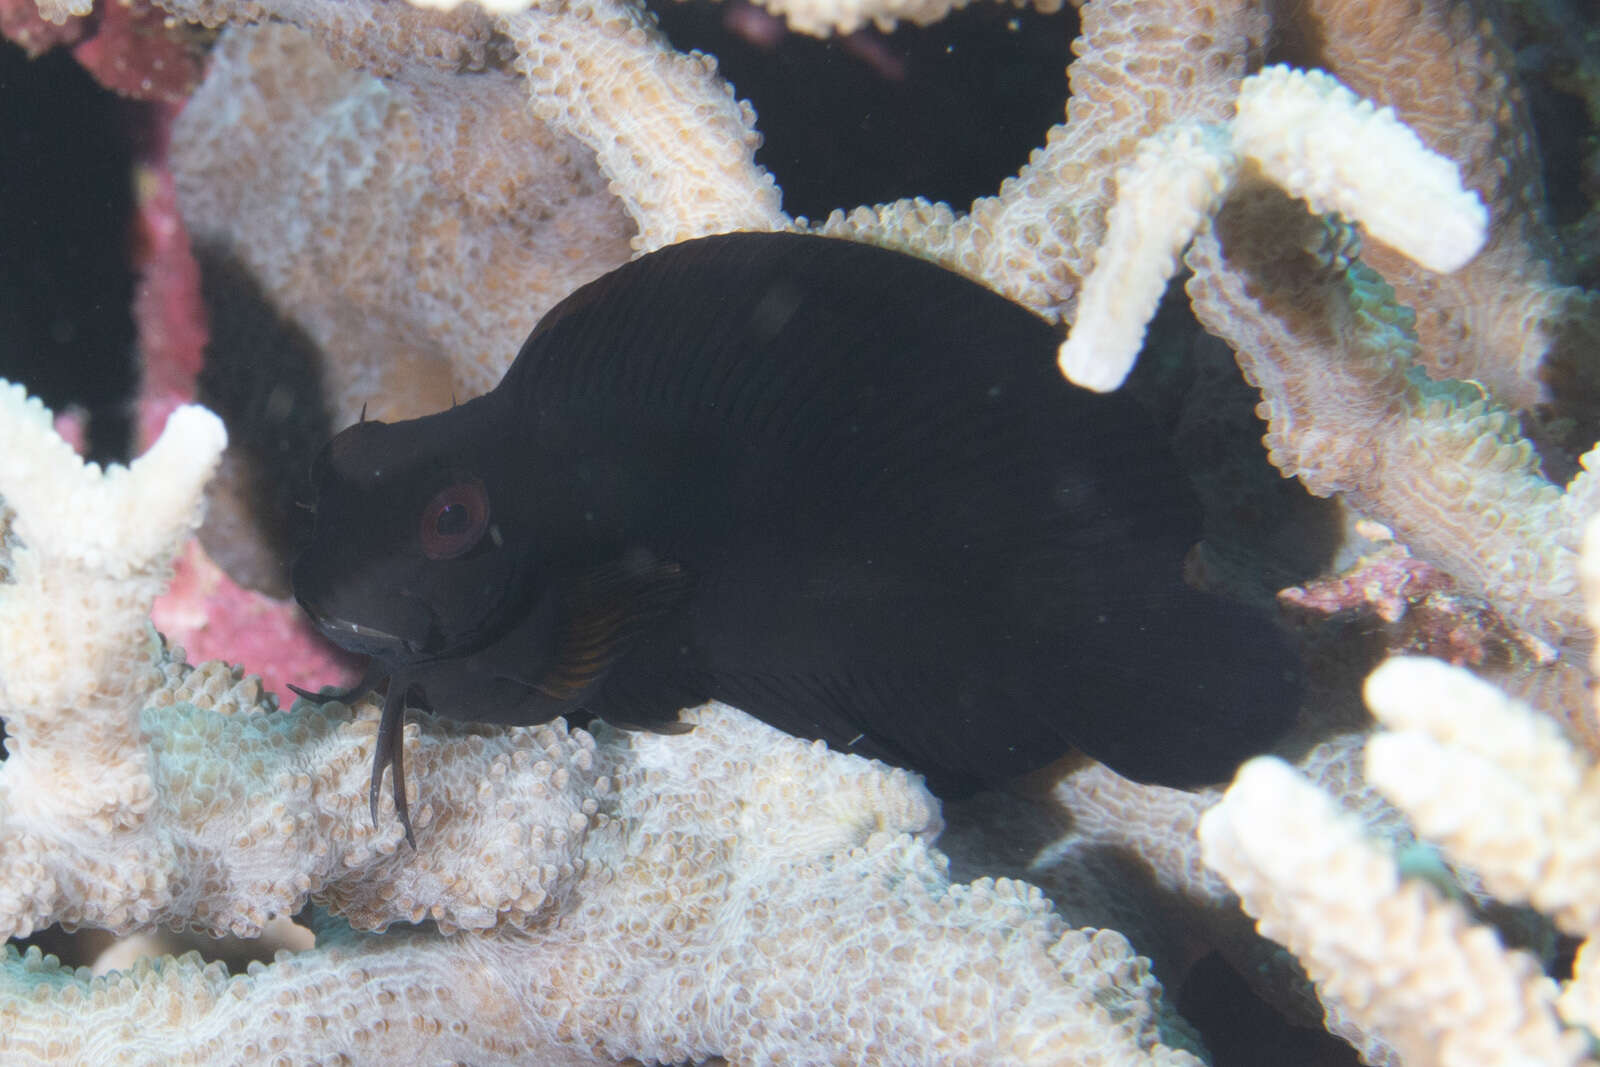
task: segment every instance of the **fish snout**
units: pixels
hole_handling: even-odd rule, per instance
[[[320,632],[331,641],[350,652],[390,661],[402,661],[414,659],[427,648],[432,627],[431,615],[419,605],[397,597],[383,604],[363,604],[348,597],[299,594],[296,599]]]

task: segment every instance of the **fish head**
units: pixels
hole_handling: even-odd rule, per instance
[[[481,426],[468,404],[431,416],[397,423],[363,422],[342,431],[325,446],[311,471],[314,493],[312,534],[293,566],[292,581],[297,600],[327,637],[346,649],[396,665],[460,655],[492,642],[514,619],[521,621],[538,585],[535,562],[514,501],[518,487],[503,455],[470,431]]]

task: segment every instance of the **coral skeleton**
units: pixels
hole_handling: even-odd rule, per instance
[[[1259,396],[1267,456],[1282,474],[1392,532],[1407,566],[1492,609],[1526,654],[1478,672],[1400,657],[1373,674],[1365,694],[1384,729],[1371,737],[1314,686],[1297,736],[1221,791],[1143,787],[1081,760],[1019,788],[941,807],[916,776],[786,736],[718,703],[683,711],[692,732],[473,726],[414,712],[403,736],[416,849],[407,848],[386,789],[375,826],[366,805],[379,710],[370,700],[279,707],[250,670],[306,679],[302,662],[193,663],[151,625],[152,605],[184,553],[228,436],[204,408],[177,406],[156,442],[127,468],[84,465],[19,385],[0,388],[0,931],[21,939],[53,923],[133,934],[163,927],[252,936],[286,915],[311,915],[316,944],[235,974],[191,954],[100,976],[9,945],[0,967],[0,1063],[529,1063],[1200,1064],[1207,1053],[1167,1000],[1197,952],[1217,950],[1286,1016],[1326,1027],[1372,1064],[1582,1063],[1600,1021],[1594,814],[1600,726],[1585,683],[1600,602],[1600,545],[1580,561],[1581,532],[1600,506],[1600,453],[1583,454],[1568,485],[1552,483],[1521,417],[1593,403],[1600,297],[1562,282],[1522,96],[1496,31],[1454,0],[1083,0],[1065,114],[1017,173],[968,206],[911,199],[793,218],[757,157],[758,118],[703,54],[677,52],[636,0],[385,3],[377,0],[161,0],[171,19],[221,31],[174,131],[171,159],[178,206],[194,246],[236,263],[325,358],[316,371],[336,423],[416,415],[493,386],[544,309],[631,255],[716,231],[800,229],[903,249],[960,271],[1065,328],[1062,368],[1082,384],[1114,389],[1132,368],[1161,295],[1181,270],[1194,318],[1228,347]],[[1473,908],[1396,860],[1421,838],[1444,852],[1468,898],[1526,903],[1585,944],[1564,986],[1478,921]],[[950,1],[770,0],[768,10],[813,35],[945,18]],[[1267,41],[1313,35],[1316,69],[1261,63]],[[38,15],[55,23],[91,14],[88,0],[37,0]]]
[[[313,951],[234,978],[189,958],[98,980],[10,948],[0,980],[0,1050],[6,1063],[114,1060],[192,1062],[398,1057],[424,1061],[586,1063],[630,1056],[667,1062],[717,1053],[748,1062],[813,1055],[898,1062],[1053,1063],[1091,1054],[1116,1062],[1196,1062],[1159,1042],[1160,986],[1119,934],[1068,929],[1037,889],[1005,879],[954,885],[929,841],[942,825],[938,805],[913,775],[789,737],[715,704],[686,713],[695,730],[680,737],[569,730],[559,721],[538,728],[407,727],[418,849],[404,849],[391,802],[376,827],[364,816],[363,787],[376,735],[376,706],[302,703],[283,713],[262,700],[258,682],[215,662],[191,669],[147,627],[148,609],[172,556],[198,518],[201,489],[225,441],[218,420],[200,408],[180,409],[152,450],[129,469],[86,467],[54,433],[45,409],[8,384],[0,411],[9,580],[0,594],[0,632],[8,757],[0,769],[0,926],[12,937],[53,921],[126,932],[164,924],[249,935],[314,898],[339,925]],[[427,930],[357,935],[426,920]]]
[[[1312,212],[1338,212],[1420,265],[1445,274],[1461,267],[1477,253],[1486,238],[1486,212],[1476,196],[1461,187],[1454,164],[1429,150],[1387,110],[1378,111],[1325,74],[1273,66],[1242,80],[1234,118],[1226,131],[1197,124],[1175,124],[1148,140],[1117,178],[1117,195],[1093,269],[1084,282],[1073,327],[1059,354],[1062,371],[1072,382],[1104,392],[1121,386],[1143,342],[1143,331],[1177,265],[1177,256],[1213,216],[1247,164],[1305,202]]]
[[[1303,964],[1327,1007],[1330,1026],[1347,1031],[1369,1062],[1448,1067],[1506,1063],[1576,1064],[1594,1062],[1592,1033],[1599,1023],[1594,938],[1600,923],[1600,773],[1594,757],[1573,747],[1554,722],[1460,667],[1420,657],[1396,657],[1368,676],[1365,698],[1382,727],[1365,745],[1365,777],[1429,841],[1499,901],[1535,907],[1568,935],[1582,939],[1574,975],[1558,986],[1530,953],[1504,948],[1496,931],[1475,923],[1465,906],[1427,878],[1409,876],[1393,850],[1365,833],[1361,820],[1339,812],[1334,799],[1276,757],[1259,757],[1243,766],[1225,796],[1199,820],[1203,860],[1226,878],[1263,934],[1286,945]],[[1585,529],[1582,574],[1590,613],[1600,616],[1600,517]],[[1474,1005],[1470,1021],[1460,1018],[1463,1001]]]
[[[1590,1064],[1591,1039],[1580,1028],[1596,1025],[1593,953],[1600,857],[1593,828],[1600,791],[1592,759],[1574,750],[1551,722],[1461,668],[1426,659],[1397,658],[1383,665],[1367,682],[1368,701],[1386,728],[1366,744],[1366,777],[1411,819],[1419,832],[1506,902],[1531,904],[1583,942],[1576,974],[1561,989],[1529,953],[1504,948],[1495,930],[1475,924],[1466,908],[1425,878],[1409,877],[1393,852],[1364,835],[1360,820],[1339,813],[1332,799],[1275,757],[1260,757],[1243,767],[1225,797],[1200,820],[1204,860],[1224,875],[1265,935],[1285,944],[1305,967],[1327,1005],[1330,1026],[1347,1028],[1368,1062],[1447,1066],[1504,1063]],[[1464,1000],[1475,1005],[1470,1023],[1459,1014]]]

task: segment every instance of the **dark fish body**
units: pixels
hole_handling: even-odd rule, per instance
[[[1074,744],[1133,778],[1181,785],[1217,780],[1286,725],[1298,700],[1294,653],[1266,616],[1183,585],[1180,561],[1199,536],[1198,512],[1160,432],[1128,397],[1086,393],[1060,378],[1051,326],[971,281],[915,258],[868,246],[794,234],[729,234],[648,254],[581,289],[545,316],[494,391],[445,412],[397,424],[361,423],[336,436],[316,465],[316,533],[293,571],[297,596],[332,639],[373,657],[373,679],[389,675],[391,742],[405,698],[453,718],[515,723],[596,716],[641,727],[675,721],[679,707],[719,698],[792,733],[917,769],[941,790],[999,781],[1052,760]]]

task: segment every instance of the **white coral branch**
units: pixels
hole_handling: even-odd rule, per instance
[[[1178,256],[1237,185],[1245,162],[1317,212],[1339,212],[1423,266],[1442,273],[1459,269],[1483,246],[1487,233],[1487,213],[1477,195],[1463,188],[1456,164],[1431,151],[1389,111],[1360,99],[1327,74],[1276,65],[1241,81],[1234,120],[1226,124],[1176,123],[1147,139],[1117,176],[1117,199],[1107,218],[1107,232],[1081,290],[1077,316],[1059,354],[1063,374],[1083,387],[1107,392],[1120,386],[1134,363],[1162,291],[1176,271]]]
[[[1555,1009],[1557,990],[1530,955],[1502,948],[1494,931],[1473,924],[1462,908],[1423,881],[1403,879],[1393,858],[1364,838],[1355,819],[1338,814],[1328,796],[1271,757],[1251,761],[1241,770],[1222,801],[1201,819],[1200,835],[1205,861],[1227,878],[1262,933],[1293,950],[1329,1006],[1394,1047],[1411,1067],[1491,1067],[1538,1063],[1553,1066],[1586,1063],[1587,1037],[1562,1026]]]
[[[86,568],[103,570],[115,579],[160,567],[200,519],[200,494],[227,442],[222,421],[204,408],[187,404],[176,409],[153,447],[129,467],[114,465],[107,469],[85,462],[53,430],[51,413],[20,386],[0,381],[0,494],[15,512],[14,529],[28,549],[17,557],[20,566],[27,560],[71,561]],[[137,509],[142,521],[131,529],[125,518]]]
[[[165,440],[124,476],[81,469],[38,406],[11,389],[0,395],[0,484],[17,537],[10,584],[0,585],[0,713],[14,730],[12,755],[0,768],[0,934],[25,934],[49,921],[127,931],[164,923],[246,934],[312,900],[362,930],[432,919],[438,932],[332,940],[238,979],[184,960],[97,981],[9,951],[0,969],[0,1059],[7,1063],[88,1062],[132,1031],[166,1062],[284,1057],[582,1063],[604,1056],[670,1061],[720,1054],[748,1062],[803,1058],[819,1047],[849,1061],[1047,1064],[1105,1056],[1108,1062],[1197,1062],[1158,1043],[1159,988],[1123,938],[1068,930],[1036,888],[1003,880],[954,885],[929,841],[943,825],[937,804],[914,775],[793,738],[720,704],[685,712],[685,736],[570,730],[560,721],[531,728],[474,727],[422,718],[404,731],[416,850],[404,849],[391,801],[373,827],[364,804],[378,708],[302,702],[283,714],[262,703],[256,680],[218,663],[189,669],[151,639],[146,616],[165,562],[194,521],[201,484],[222,446],[220,425],[198,410],[172,422]],[[103,527],[145,524],[167,533],[160,545],[148,531],[117,556]],[[49,514],[51,485],[81,506],[80,522]],[[31,644],[30,625],[58,636]],[[44,529],[61,540],[34,548]]]
[[[1333,1019],[1397,1050],[1407,1064],[1592,1063],[1587,1035],[1560,1027],[1558,1019],[1593,1027],[1600,1018],[1600,975],[1594,941],[1600,915],[1600,767],[1563,737],[1555,723],[1459,667],[1420,657],[1396,657],[1368,676],[1366,700],[1384,728],[1366,742],[1366,778],[1412,820],[1418,835],[1437,844],[1498,899],[1537,906],[1571,934],[1586,938],[1573,977],[1561,993],[1530,956],[1502,948],[1491,930],[1473,925],[1462,909],[1424,882],[1404,880],[1393,856],[1363,836],[1355,819],[1335,814],[1333,800],[1274,759],[1246,763],[1221,803],[1201,819],[1200,839],[1205,861],[1228,879],[1263,934],[1290,948],[1316,984]],[[1600,609],[1600,519],[1589,521],[1582,572],[1591,609]]]
[[[1201,123],[1172,126],[1142,144],[1136,157],[1117,175],[1117,199],[1107,216],[1107,233],[1081,289],[1077,315],[1059,353],[1059,367],[1068,379],[1089,390],[1110,391],[1120,387],[1132,367],[1165,287],[1177,270],[1179,256],[1233,185],[1240,162],[1224,131]]]
[[[1265,175],[1318,213],[1337,212],[1361,224],[1368,233],[1429,270],[1446,274],[1462,268],[1482,247],[1487,237],[1488,214],[1478,195],[1465,188],[1457,164],[1431,150],[1388,109],[1359,98],[1329,74],[1274,65],[1243,82],[1231,133],[1239,153],[1257,163]]]
[[[1368,742],[1367,776],[1390,800],[1410,814],[1420,834],[1441,845],[1454,859],[1478,873],[1495,896],[1511,902],[1528,902],[1555,918],[1569,933],[1586,937],[1600,929],[1600,773],[1562,738],[1557,726],[1466,671],[1435,660],[1407,656],[1389,661],[1368,677],[1366,700],[1387,730]]]
[[[788,226],[774,179],[753,160],[760,138],[754,127],[754,112],[716,72],[716,60],[701,53],[676,53],[642,7],[619,0],[576,0],[503,17],[502,29],[517,46],[517,68],[525,77],[534,114],[588,146],[640,230],[634,245],[642,252],[703,235],[738,230],[774,230]]]
[[[148,610],[165,583],[173,551],[200,521],[202,491],[227,441],[221,421],[202,408],[187,407],[176,410],[156,444],[129,468],[86,465],[53,430],[49,412],[17,386],[0,382],[0,489],[15,542],[8,568],[12,580],[0,591],[0,703],[7,725],[9,757],[0,771],[0,843],[34,819],[102,832],[135,822],[150,802],[150,785],[138,727],[138,707],[156,682],[149,670]]]

